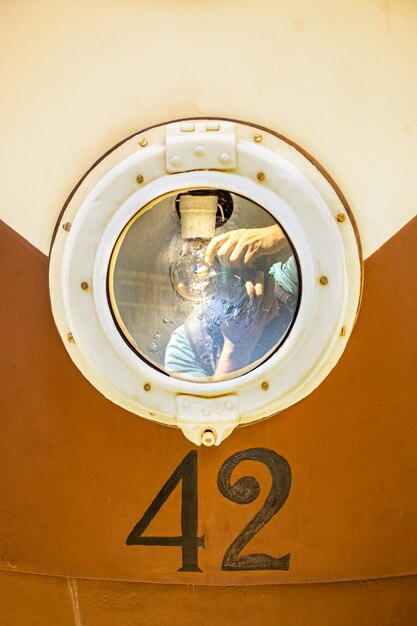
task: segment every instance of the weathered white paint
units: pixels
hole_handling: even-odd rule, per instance
[[[320,161],[344,191],[357,219],[366,258],[416,214],[417,182],[415,167],[417,148],[417,3],[413,0],[338,0],[292,0],[210,0],[72,0],[64,3],[53,0],[3,0],[0,9],[0,73],[2,77],[0,162],[2,181],[0,192],[0,217],[37,247],[47,253],[58,214],[71,189],[93,162],[115,143],[146,126],[171,119],[206,115],[236,118],[271,127],[299,144]]]

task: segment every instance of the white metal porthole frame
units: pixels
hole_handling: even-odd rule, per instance
[[[274,414],[302,399],[317,387],[336,364],[342,354],[354,325],[359,306],[362,282],[362,262],[355,224],[346,205],[327,178],[301,151],[273,133],[244,123],[211,120],[187,120],[156,126],[127,140],[105,156],[84,178],[68,201],[59,219],[50,257],[50,293],[54,318],[63,341],[73,361],[90,382],[111,401],[144,418],[180,427],[193,443],[219,444],[239,424],[249,423]],[[124,341],[112,317],[107,294],[107,276],[111,255],[118,237],[131,218],[150,202],[165,194],[200,187],[226,190],[242,195],[265,208],[283,227],[297,253],[302,281],[302,290],[298,313],[290,333],[283,345],[259,367],[234,379],[210,383],[192,382],[171,377],[149,366]]]

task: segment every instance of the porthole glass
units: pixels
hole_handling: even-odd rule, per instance
[[[167,375],[190,381],[211,382],[237,377],[261,364],[281,346],[289,332],[296,316],[301,292],[300,275],[296,253],[286,234],[268,211],[249,199],[224,190],[208,189],[189,189],[159,197],[140,210],[123,229],[113,250],[108,275],[108,294],[113,317],[122,336],[138,356]]]

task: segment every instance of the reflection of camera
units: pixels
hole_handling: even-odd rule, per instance
[[[255,283],[257,272],[262,271],[264,275],[264,281],[270,279],[269,272],[271,264],[269,257],[263,257],[256,260],[253,268],[246,269],[224,268],[217,272],[215,278],[217,283],[213,293],[213,298],[220,299],[223,303],[223,313],[228,319],[232,319],[236,321],[243,319],[249,316],[251,319],[255,311],[255,305],[248,296],[245,284],[248,281]],[[290,313],[294,313],[297,306],[297,298],[292,294],[284,290],[275,279],[274,282],[274,294],[280,305],[284,305]]]
[[[280,304],[284,304],[288,309],[292,313],[294,313],[297,305],[297,298],[293,295],[287,292],[275,281],[274,293]]]
[[[248,326],[251,322],[256,309],[255,303],[249,298],[246,288],[246,280],[255,281],[256,270],[243,270],[238,273],[233,268],[223,268],[217,273],[216,278],[217,282],[216,289],[212,297],[212,303],[209,307],[215,309],[217,314],[220,314],[224,320],[239,323],[244,327]]]

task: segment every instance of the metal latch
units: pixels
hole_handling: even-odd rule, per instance
[[[186,437],[196,445],[219,445],[225,438],[229,436],[239,422],[239,408],[238,397],[232,394],[224,396],[211,398],[206,398],[181,394],[176,397],[177,415],[177,424],[181,429]]]
[[[166,168],[169,173],[174,173],[205,169],[227,170],[236,168],[236,149],[235,126],[234,122],[205,120],[207,121],[179,122],[171,123],[166,126]]]

